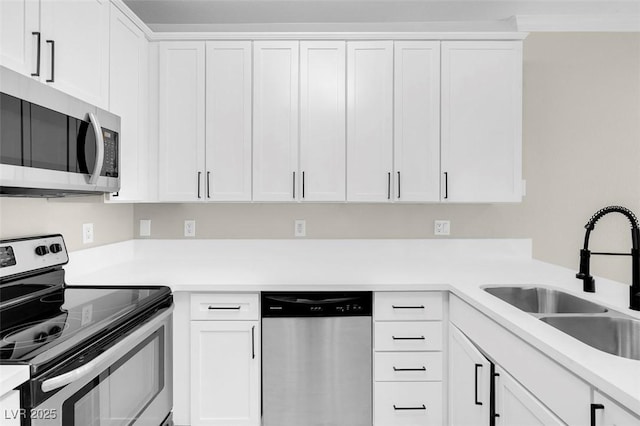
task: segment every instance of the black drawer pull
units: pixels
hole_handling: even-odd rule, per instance
[[[394,410],[426,410],[426,407],[423,403],[421,406],[415,407],[401,407],[397,406],[394,404],[393,406]]]
[[[395,309],[425,309],[424,305],[414,306],[402,306],[392,305],[392,308]]]
[[[426,371],[426,367],[424,366],[423,366],[420,368],[398,368],[394,366],[393,365],[393,370],[397,372],[416,371]]]
[[[240,310],[241,308],[241,306],[223,307],[209,306],[208,309],[211,310]]]
[[[425,340],[425,338],[424,336],[414,337],[400,337],[392,336],[392,339],[395,340]]]

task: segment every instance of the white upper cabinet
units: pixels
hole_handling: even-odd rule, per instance
[[[345,76],[346,72],[345,59],[345,41],[309,41],[300,43],[300,156],[301,190],[297,193],[303,201],[345,201],[346,160],[345,129]]]
[[[109,36],[110,4],[109,0],[41,0],[41,30],[42,34],[41,47],[42,51],[41,76],[45,82],[56,88],[104,109],[108,109],[109,81]]]
[[[121,187],[119,193],[110,195],[110,201],[136,201],[148,198],[147,192],[149,163],[147,131],[148,83],[148,43],[144,34],[133,22],[115,7],[111,7],[110,53],[109,110],[121,117],[119,174],[121,178]]]
[[[216,41],[206,43],[206,191],[205,200],[220,201],[251,201],[251,110],[252,100],[251,41]]]
[[[442,117],[441,134],[443,192],[442,200],[453,202],[515,202],[521,200],[521,173],[522,45],[521,41],[442,41]]]
[[[440,42],[418,41],[395,41],[394,99],[394,200],[400,202],[437,202],[440,198]]]
[[[108,109],[109,85],[109,46],[110,4],[109,0],[4,0],[0,2],[0,64],[19,72],[104,109]]]
[[[38,40],[44,43],[40,34],[40,0],[2,0],[0,4],[0,64],[22,74],[38,76],[37,74],[43,70],[41,62],[38,68],[37,51]]]
[[[391,200],[393,140],[393,41],[354,41],[347,43],[347,201],[374,202]]]
[[[296,199],[300,178],[298,171],[298,104],[299,68],[298,53],[299,43],[295,41],[254,41],[253,111],[253,201],[291,201]]]
[[[205,42],[161,42],[159,50],[159,201],[193,201],[204,200],[205,192]]]

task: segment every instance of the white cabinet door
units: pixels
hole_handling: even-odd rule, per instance
[[[244,426],[258,426],[260,422],[260,327],[258,321],[191,321],[191,425]]]
[[[530,426],[561,426],[565,424],[545,406],[503,369],[497,365],[495,367],[495,399],[495,420],[496,426],[509,426],[513,425]]]
[[[392,161],[393,150],[392,145],[393,95],[393,41],[354,41],[347,43],[347,200],[366,202],[387,201],[391,199]]]
[[[205,126],[205,42],[160,42],[159,63],[159,196],[160,201],[195,201],[204,200]]]
[[[298,41],[255,41],[254,47],[253,152],[253,201],[290,201],[296,199],[296,190],[299,186],[298,159],[298,69]]]
[[[309,41],[300,43],[300,146],[301,198],[306,201],[345,201],[346,160],[345,111],[345,75],[346,71],[345,58],[345,41]]]
[[[109,34],[110,4],[109,0],[41,0],[42,60],[41,78],[50,85],[71,95],[75,96],[104,109],[108,109],[109,81]]]
[[[394,111],[394,200],[402,202],[438,202],[440,197],[440,42],[414,41],[395,42],[395,71],[394,82],[395,88]]]
[[[33,77],[38,77],[38,71],[42,72],[42,62],[38,70],[37,54],[38,48],[38,34],[40,30],[40,0],[2,0],[0,4],[0,64],[22,74],[28,75],[37,74]]]
[[[481,42],[451,41],[442,43],[442,128],[442,147],[443,201],[458,202],[513,202],[521,200],[521,167],[522,55],[522,42],[516,41]]]
[[[252,99],[251,48],[251,41],[214,41],[206,43],[206,199],[216,201],[251,201],[251,103]]]
[[[148,92],[148,43],[144,34],[133,22],[115,7],[111,8],[109,109],[121,118],[119,175],[121,179],[121,187],[119,193],[109,195],[109,201],[136,201],[145,199],[148,180],[147,100]]]
[[[450,323],[449,332],[449,412],[450,424],[458,426],[471,425],[477,426],[489,425],[490,415],[490,363],[464,334]]]
[[[619,405],[604,395],[597,391],[594,391],[593,403],[591,409],[591,416],[592,414],[591,424],[598,426],[623,426],[640,425],[640,416],[637,415]]]

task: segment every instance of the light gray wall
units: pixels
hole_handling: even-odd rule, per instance
[[[0,198],[0,239],[57,233],[63,234],[67,248],[71,251],[127,240],[133,238],[133,206],[129,204],[104,204],[101,196],[90,196],[59,199]],[[90,244],[82,244],[82,227],[83,223],[94,223],[94,242]]]
[[[434,219],[451,219],[452,238],[487,238],[524,237],[533,239],[535,258],[575,268],[584,233],[583,226],[594,211],[607,204],[622,204],[640,213],[640,33],[535,33],[526,38],[524,48],[524,122],[523,173],[527,183],[527,195],[521,204],[501,205],[267,204],[139,204],[134,209],[134,229],[137,236],[139,219],[152,219],[152,238],[182,238],[184,219],[196,219],[196,238],[293,238],[293,223],[296,218],[307,220],[307,238],[432,238]],[[630,245],[629,227],[621,218],[604,219],[593,234],[593,246],[604,249],[629,249]],[[627,258],[594,258],[594,273],[626,281],[631,274]]]

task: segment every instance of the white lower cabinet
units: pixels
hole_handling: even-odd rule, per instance
[[[496,426],[522,425],[532,426],[561,426],[565,424],[501,367],[495,365],[495,422]]]
[[[411,426],[442,425],[442,382],[387,382],[385,383],[376,383],[374,402],[375,420],[375,426]]]
[[[449,329],[449,384],[448,407],[451,425],[490,425],[490,382],[491,378],[490,363],[484,356],[463,333],[452,325]]]
[[[636,415],[639,413],[632,413],[596,390],[594,393],[593,403],[591,407],[591,413],[592,417],[591,421],[591,425],[600,426],[623,426],[640,425],[640,416]]]
[[[375,292],[374,304],[374,425],[379,426],[439,426],[445,423],[443,387],[443,297],[441,292]]]
[[[211,311],[230,312],[231,320],[193,320],[195,314],[197,318],[200,313],[192,310],[190,356],[191,380],[191,425],[242,426],[260,426],[261,388],[260,325],[257,315],[258,311],[250,309],[256,316],[254,320],[244,320],[248,313],[231,305],[220,304],[214,294],[210,307]],[[192,295],[192,307],[195,296],[200,303],[203,295]],[[233,312],[238,312],[237,318],[242,320],[233,320]],[[202,304],[196,303],[198,307]]]
[[[21,422],[20,409],[20,394],[18,390],[12,390],[1,396],[0,397],[0,426],[20,426]]]

